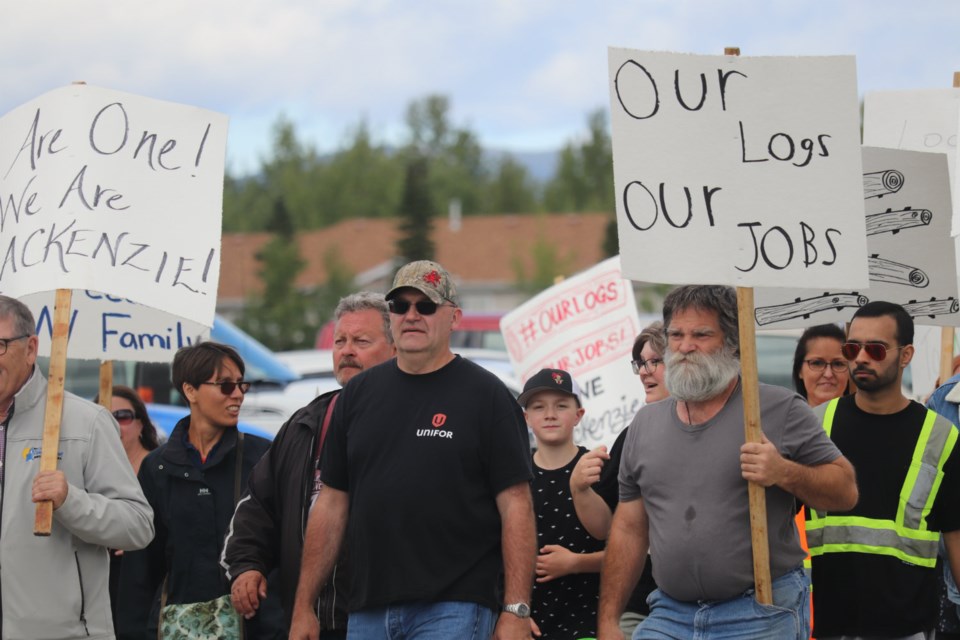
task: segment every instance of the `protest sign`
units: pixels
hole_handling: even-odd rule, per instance
[[[0,293],[14,297],[57,289],[91,289],[111,293],[210,326],[213,320],[219,274],[223,179],[227,117],[213,112],[86,85],[70,85],[47,93],[0,118]]]
[[[793,328],[833,322],[849,322],[858,308],[873,299],[900,303],[919,323],[937,325],[955,325],[960,317],[954,238],[950,238],[951,202],[947,160],[944,154],[863,147],[863,197],[870,279],[869,288],[847,289],[833,287],[818,289],[761,288],[756,291],[755,319],[759,328]]]
[[[643,390],[639,380],[632,372],[630,363],[633,341],[641,330],[631,283],[622,277],[618,257],[614,257],[549,288],[503,317],[500,324],[517,378],[524,382],[543,367],[568,370],[583,390],[586,413],[574,433],[576,443],[590,448],[602,444],[611,445],[622,429],[626,427],[642,404]]]
[[[767,57],[711,56],[609,49],[609,61],[615,185],[620,248],[624,276],[635,280],[674,283],[712,283],[739,286],[800,286],[819,281],[854,287],[867,285],[866,252],[863,230],[858,98],[853,57]]]
[[[73,295],[69,323],[70,357],[78,359],[154,362],[171,362],[177,349],[209,338],[209,327],[115,296],[86,290],[77,292]],[[39,356],[50,356],[54,302],[54,292],[44,292],[25,296],[22,300],[31,310],[37,323],[37,332],[39,340]]]
[[[960,177],[957,170],[957,139],[960,126],[960,88],[905,91],[883,91],[867,93],[864,98],[864,145],[918,151],[947,153],[954,195],[952,229],[954,234],[960,233]]]

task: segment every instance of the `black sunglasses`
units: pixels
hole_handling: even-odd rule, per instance
[[[847,360],[852,361],[856,359],[861,350],[865,351],[868,357],[875,361],[881,361],[886,358],[888,349],[884,344],[872,342],[865,343],[847,342],[841,346],[841,351],[843,355]],[[896,350],[902,349],[904,346],[897,346]]]
[[[228,396],[232,394],[236,388],[240,388],[241,393],[246,394],[250,388],[252,383],[247,381],[241,381],[237,382],[231,381],[223,381],[219,382],[202,382],[201,385],[213,385],[218,386],[223,395]]]
[[[391,313],[399,315],[405,315],[409,310],[411,306],[415,307],[419,315],[431,315],[435,314],[441,305],[429,300],[420,300],[414,303],[406,300],[398,299],[392,299],[388,301],[388,306]]]
[[[120,424],[128,424],[133,421],[136,417],[135,411],[128,409],[122,409],[111,412],[116,421]]]

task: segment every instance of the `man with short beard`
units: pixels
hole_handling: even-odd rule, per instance
[[[247,493],[238,504],[222,551],[221,564],[231,585],[232,601],[238,612],[249,619],[258,611],[267,593],[267,577],[275,567],[279,569],[277,584],[271,584],[272,593],[279,593],[287,626],[292,615],[294,598],[299,578],[303,536],[309,512],[321,489],[318,464],[328,424],[341,389],[321,395],[296,412],[279,430],[268,452],[253,469]],[[342,386],[359,373],[394,357],[395,353],[386,300],[382,294],[364,291],[341,298],[334,312],[335,324],[332,357],[336,380]],[[346,637],[347,617],[345,592],[349,590],[344,573],[340,572],[325,584],[314,610],[321,627],[320,637],[324,640],[338,640]]]
[[[955,576],[960,569],[960,456],[955,447],[958,433],[950,421],[904,396],[901,390],[903,371],[913,357],[913,320],[901,305],[875,300],[858,309],[851,322],[846,343],[841,347],[858,393],[822,404],[815,411],[822,419],[825,430],[844,454],[856,465],[861,487],[859,503],[851,511],[823,513],[815,509],[808,514],[807,537],[811,552],[817,639],[870,637],[924,639],[936,624],[938,611],[937,552],[941,532],[949,563]]]
[[[617,623],[629,593],[639,577],[649,548],[658,589],[649,596],[650,613],[634,634],[634,638],[743,638],[780,640],[809,638],[808,581],[801,566],[805,556],[793,520],[796,498],[823,510],[849,510],[858,500],[853,467],[828,438],[804,400],[788,389],[760,384],[759,394],[763,435],[761,442],[744,444],[744,414],[739,372],[737,304],[733,288],[721,286],[682,286],[669,293],[664,303],[664,324],[667,341],[666,385],[671,396],[641,409],[628,429],[620,470],[620,504],[614,516],[602,573],[598,639],[623,639]],[[766,487],[773,606],[755,602],[748,491],[748,480]]]

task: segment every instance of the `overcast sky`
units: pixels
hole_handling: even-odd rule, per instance
[[[402,142],[404,108],[412,100],[434,92],[451,97],[453,122],[476,131],[485,147],[523,151],[554,150],[583,131],[587,112],[608,104],[606,47],[610,46],[721,55],[725,46],[740,46],[743,55],[857,55],[859,91],[951,87],[953,72],[960,70],[960,2],[953,0],[699,0],[472,0],[371,0],[0,0],[0,114],[55,88],[75,81],[219,111],[231,117],[227,167],[240,174],[253,169],[269,148],[272,125],[282,113],[295,123],[301,138],[325,152],[341,146],[350,127],[365,118],[378,141]]]

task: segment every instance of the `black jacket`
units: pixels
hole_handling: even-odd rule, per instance
[[[225,535],[234,509],[237,429],[228,429],[206,462],[199,468],[189,459],[189,451],[182,442],[191,421],[188,416],[178,422],[168,441],[145,457],[138,476],[146,498],[154,510],[156,537],[144,550],[125,553],[122,564],[117,622],[117,637],[121,640],[156,639],[161,587],[167,574],[167,604],[202,602],[230,593],[229,585],[223,578],[218,562]],[[247,624],[247,638],[284,638],[278,602],[272,607],[261,607],[259,615]],[[241,488],[249,476],[255,464],[269,448],[269,441],[245,433],[242,453]]]
[[[236,510],[221,562],[230,581],[247,570],[256,570],[266,575],[275,567],[279,567],[279,589],[285,617],[288,625],[292,616],[295,595],[300,573],[300,565],[309,504],[309,498],[314,476],[314,453],[325,415],[332,398],[338,394],[338,389],[320,396],[294,414],[278,432],[269,451],[256,466],[248,484],[248,494],[242,498]],[[322,630],[346,629],[347,622],[345,573],[341,562],[335,567],[332,580],[325,584],[317,604],[317,613]]]

